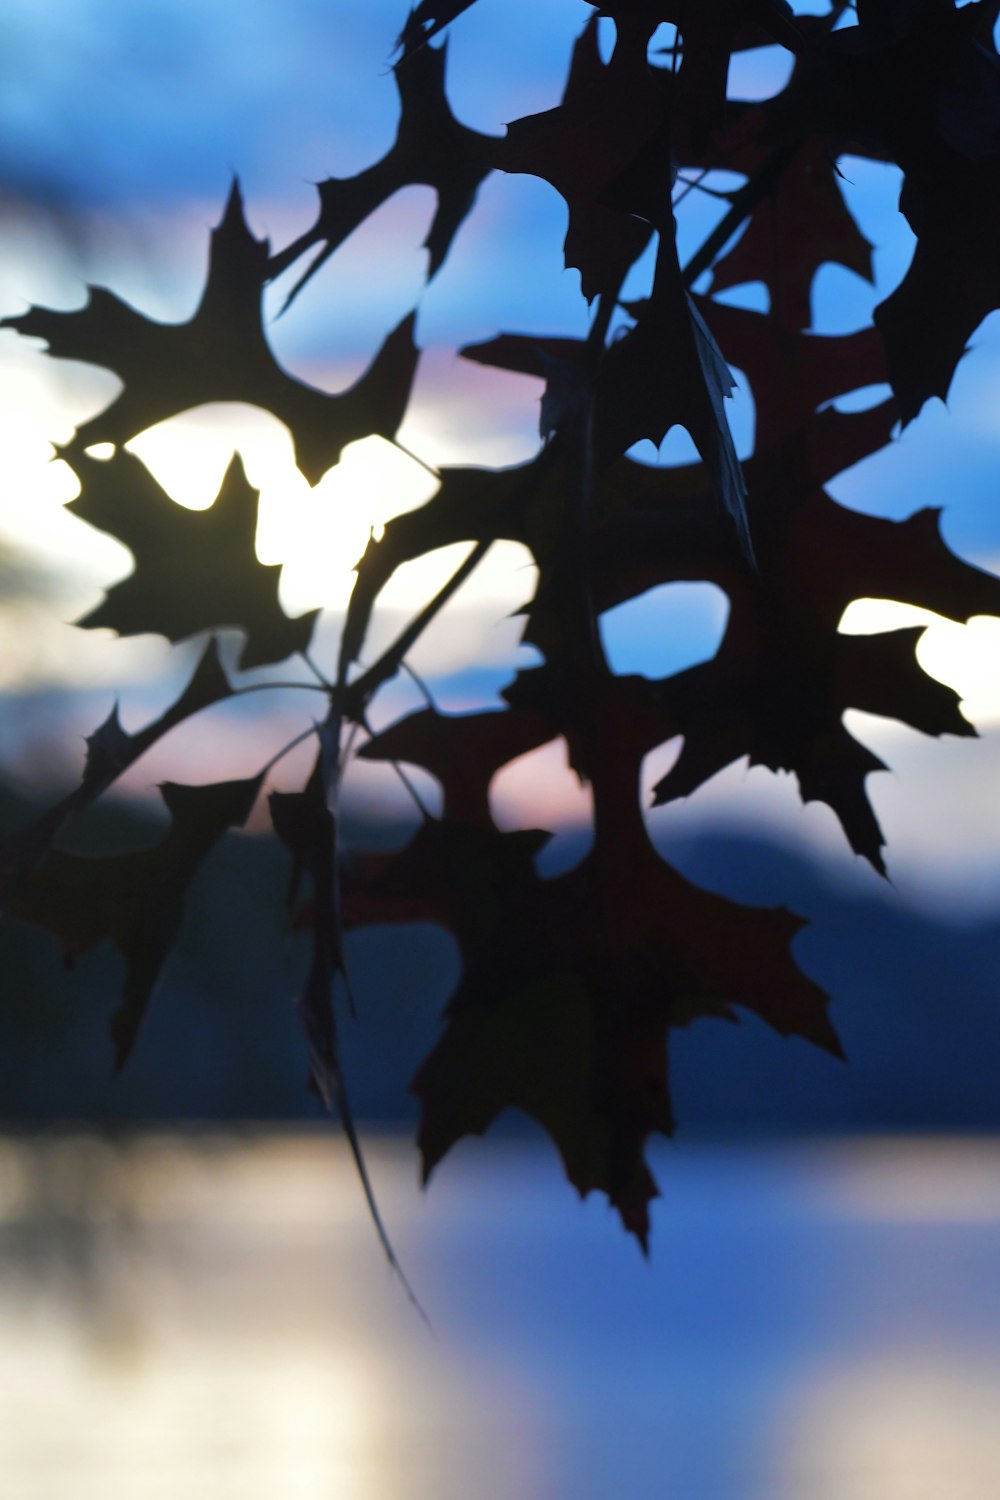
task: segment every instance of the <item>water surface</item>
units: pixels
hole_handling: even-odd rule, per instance
[[[381,1259],[342,1145],[326,1134],[138,1136],[114,1142],[81,1136],[9,1137],[0,1144],[0,1497],[21,1500],[199,1500],[637,1500],[983,1500],[1000,1488],[1000,1143],[978,1140],[868,1141],[782,1145],[679,1145],[656,1159],[664,1196],[656,1211],[652,1260],[647,1265],[600,1201],[577,1202],[544,1145],[467,1143],[421,1196],[411,1147],[390,1137],[370,1144],[373,1173],[397,1249],[432,1323],[429,1332]]]

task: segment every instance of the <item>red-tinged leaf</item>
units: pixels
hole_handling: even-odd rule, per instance
[[[775,180],[772,190],[757,202],[746,229],[734,247],[713,265],[711,290],[715,292],[749,282],[763,281],[770,292],[770,311],[783,327],[798,330],[810,327],[812,320],[812,287],[816,274],[825,264],[836,263],[869,281],[873,280],[871,244],[860,231],[843,198],[834,159],[823,142],[814,138],[807,142]]]
[[[606,0],[600,11],[613,17],[618,25],[648,19],[653,25],[665,21],[674,23],[681,32],[681,59],[677,108],[687,116],[690,133],[700,155],[711,132],[724,125],[730,54],[747,43],[746,28],[760,28],[768,38],[793,51],[799,51],[803,39],[793,12],[785,0]]]
[[[898,163],[905,174],[900,206],[918,240],[913,260],[899,287],[876,309],[875,322],[885,340],[889,374],[904,425],[913,419],[931,396],[945,399],[969,338],[986,315],[1000,306],[1000,192],[1000,165],[988,146],[1000,127],[1000,68],[980,66],[982,53],[995,60],[992,24],[979,4],[956,8],[951,0],[928,4],[867,8],[871,17],[860,26],[833,32],[804,67],[783,108],[784,122],[802,137],[815,131],[833,141],[859,143],[866,154]],[[954,105],[956,92],[971,106],[976,125]]]
[[[645,1252],[648,1247],[649,1203],[659,1192],[642,1152],[650,1133],[672,1134],[673,1122],[666,1085],[666,1007],[651,998],[644,1011],[628,1014],[598,1000],[573,972],[558,973],[525,978],[502,994],[453,1004],[444,1035],[418,1072],[413,1087],[422,1107],[418,1140],[425,1181],[454,1144],[466,1135],[482,1135],[508,1108],[521,1111],[541,1125],[559,1151],[568,1180],[582,1196],[602,1190]]]
[[[802,923],[785,912],[751,912],[695,888],[664,864],[649,844],[638,802],[638,767],[664,721],[651,685],[639,679],[594,679],[582,724],[566,682],[550,668],[530,673],[532,711],[575,740],[574,764],[585,765],[595,792],[594,850],[580,866],[563,876],[541,880],[533,867],[544,833],[501,834],[474,810],[477,822],[427,822],[400,853],[361,860],[351,871],[344,902],[347,923],[431,919],[455,935],[464,966],[441,1040],[414,1080],[423,1107],[420,1140],[426,1175],[462,1135],[482,1133],[504,1108],[518,1108],[535,1118],[552,1137],[579,1191],[604,1190],[629,1229],[646,1245],[649,1201],[656,1189],[642,1155],[648,1135],[672,1130],[666,1071],[666,1030],[703,1014],[731,1018],[734,1004],[751,1008],[782,1034],[797,1034],[839,1053],[822,992],[796,969],[787,948]],[[468,743],[461,719],[439,723],[440,737]],[[464,782],[457,753],[442,777],[446,793]],[[486,772],[489,756],[480,750],[480,771]]]
[[[593,378],[595,443],[602,468],[614,463],[627,448],[644,436],[659,444],[674,424],[684,425],[696,442],[725,513],[730,517],[745,554],[752,555],[745,512],[746,486],[733,444],[723,403],[736,387],[728,367],[697,302],[678,287],[675,298],[662,290],[656,300],[630,305],[637,318],[635,327],[607,351]],[[462,356],[479,363],[551,380],[554,370],[572,369],[582,357],[584,346],[580,339],[502,334],[493,339],[461,349]],[[542,434],[551,424],[544,414],[548,400],[550,411],[559,405],[549,386],[543,401]],[[615,488],[623,471],[616,468],[607,489]],[[670,362],[662,357],[664,347],[673,351]]]
[[[510,123],[495,162],[503,171],[530,174],[548,180],[566,199],[570,215],[565,247],[566,266],[580,270],[582,291],[589,302],[603,290],[616,290],[622,276],[649,243],[649,224],[639,222],[620,201],[623,176],[644,149],[661,138],[666,102],[664,80],[654,76],[646,61],[646,43],[654,23],[620,30],[610,62],[604,65],[598,49],[596,17],[591,18],[576,44],[562,102],[557,108]],[[669,155],[664,144],[658,164],[662,180],[653,190],[664,211],[669,211],[670,174]]]
[[[496,711],[445,716],[430,707],[408,716],[372,738],[358,753],[362,759],[405,762],[426,770],[440,781],[444,793],[443,818],[481,826],[490,826],[489,789],[495,774],[509,762],[548,742],[552,734],[544,717],[530,712]]]
[[[309,646],[318,610],[290,620],[277,600],[280,565],[260,564],[255,552],[258,492],[249,485],[239,455],[232,459],[215,502],[205,511],[192,511],[172,501],[137,457],[121,450],[110,460],[98,461],[81,454],[75,461],[82,485],[81,497],[70,503],[76,516],[128,545],[137,562],[133,573],[109,590],[104,601],[77,623],[89,628],[109,627],[123,636],[156,632],[175,642],[207,629],[234,627],[246,633],[238,664],[245,669],[281,661]]]
[[[958,560],[939,538],[936,513],[922,512],[902,523],[859,515],[808,489],[776,525],[758,527],[761,587],[730,586],[732,609],[717,657],[661,684],[663,701],[685,739],[679,759],[654,790],[657,803],[687,795],[725,766],[746,755],[751,763],[796,772],[804,800],[824,800],[837,814],[854,849],[883,871],[882,836],[865,794],[865,779],[883,763],[853,739],[841,721],[848,707],[899,719],[927,733],[969,733],[953,693],[926,677],[912,656],[916,637],[858,639],[839,635],[836,627],[852,598],[892,598],[959,619],[1000,611],[1000,580]]]
[[[685,740],[679,758],[654,789],[654,806],[689,795],[723,768],[746,756],[750,765],[762,765],[774,771],[786,770],[795,772],[803,801],[822,800],[835,812],[854,851],[866,857],[877,871],[884,873],[883,836],[865,795],[865,781],[870,772],[885,768],[878,757],[854,740],[840,720],[845,705],[834,697],[835,665],[819,653],[819,634],[812,639],[788,644],[780,653],[773,653],[774,635],[769,633],[761,642],[743,646],[739,632],[749,630],[749,621],[741,618],[713,661],[690,669],[662,683],[663,700]]]
[[[123,998],[110,1024],[118,1069],[123,1066],[133,1047],[168,952],[181,925],[185,893],[200,864],[227,830],[245,824],[261,785],[261,777],[198,787],[166,783],[160,790],[171,816],[171,827],[161,842],[137,852],[98,858],[55,850],[23,885],[12,907],[12,915],[55,932],[69,961],[103,941],[111,940],[125,962]]]
[[[860,412],[841,412],[830,406],[821,411],[811,422],[805,435],[805,466],[817,486],[821,488],[843,472],[878,452],[892,441],[899,419],[895,397],[889,397],[883,402]]]
[[[765,453],[810,423],[821,406],[852,391],[886,382],[888,375],[882,342],[871,326],[848,335],[819,335],[785,327],[778,318],[696,297],[695,302],[718,341],[725,358],[745,375],[755,400],[755,455]]]
[[[122,445],[150,426],[191,408],[211,402],[245,402],[272,412],[291,432],[300,469],[313,484],[338,461],[346,444],[375,433],[391,440],[403,419],[418,356],[413,340],[414,318],[411,313],[388,337],[369,369],[348,390],[332,396],[291,377],[276,363],[261,322],[261,297],[269,266],[268,242],[255,239],[246,226],[239,187],[234,185],[223,220],[213,232],[208,279],[198,309],[188,322],[176,325],[157,324],[106,290],[92,287],[87,305],[74,312],[61,312],[37,308],[0,324],[47,341],[52,356],[99,365],[118,374],[126,388],[105,410],[81,426],[73,442],[62,452],[72,461],[90,445],[106,442]]]
[[[404,186],[419,184],[434,188],[438,202],[425,244],[429,254],[428,279],[433,278],[445,260],[457,232],[473,206],[482,181],[492,168],[497,140],[460,124],[450,111],[444,85],[446,48],[423,47],[397,65],[395,76],[400,98],[400,115],[395,143],[379,162],[348,179],[330,178],[319,184],[320,211],[314,226],[271,260],[268,273],[273,279],[314,246],[323,246],[286,298],[286,307],[318,269],[366,218]]]
[[[851,597],[896,599],[964,623],[975,615],[1000,615],[1000,578],[957,557],[940,536],[940,509],[924,508],[900,523],[862,515],[823,497],[816,497],[801,513],[800,524],[805,535],[802,545],[802,568],[806,567],[806,553],[817,567],[817,596],[822,598],[829,617]]]
[[[610,462],[645,437],[659,445],[674,424],[685,426],[705,463],[721,508],[730,519],[745,555],[752,560],[753,553],[746,513],[746,487],[724,410],[724,401],[734,388],[733,378],[695,303],[684,290],[674,244],[662,239],[652,297],[641,306],[635,326],[607,350],[597,373],[595,400],[595,442],[600,462]]]
[[[701,1015],[731,1016],[732,1004],[745,1004],[783,1034],[799,1033],[836,1053],[839,1047],[826,1019],[823,993],[797,971],[786,950],[800,923],[786,913],[751,912],[691,887],[651,854],[624,898],[608,903],[609,872],[593,857],[571,874],[543,882],[530,867],[534,845],[528,835],[504,835],[452,825],[427,825],[402,855],[368,864],[361,891],[351,891],[344,911],[354,920],[412,920],[414,913],[441,921],[457,936],[463,960],[463,978],[449,1006],[446,1031],[414,1082],[423,1107],[420,1142],[427,1174],[461,1135],[482,1133],[504,1108],[519,1108],[539,1121],[552,1137],[579,1192],[602,1190],[618,1209],[627,1228],[646,1243],[648,1200],[656,1190],[641,1153],[650,1132],[670,1133],[672,1122],[666,1082],[666,1029]]]

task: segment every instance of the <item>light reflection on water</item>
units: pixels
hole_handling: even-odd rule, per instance
[[[663,1155],[653,1261],[647,1267],[598,1202],[576,1203],[543,1147],[468,1143],[421,1198],[410,1146],[387,1138],[370,1146],[373,1172],[398,1251],[434,1325],[429,1334],[382,1262],[342,1145],[327,1136],[307,1134],[13,1138],[0,1142],[0,1497],[21,1500],[157,1500],[182,1496],[248,1500],[614,1500],[982,1500],[1000,1487],[1000,1142],[962,1141],[680,1146]]]

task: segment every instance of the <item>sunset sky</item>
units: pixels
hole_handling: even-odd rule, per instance
[[[17,315],[30,302],[64,309],[81,305],[86,281],[108,286],[154,318],[180,322],[191,314],[203,281],[209,230],[219,219],[233,172],[240,174],[251,228],[280,248],[313,221],[317,179],[353,173],[382,155],[394,135],[397,101],[388,59],[405,7],[383,0],[256,0],[252,16],[229,0],[158,0],[138,8],[126,0],[15,0],[1,24],[4,78],[0,96],[0,315]],[[286,316],[268,326],[275,352],[292,372],[332,392],[352,383],[388,330],[414,305],[424,356],[401,443],[431,463],[508,463],[537,449],[538,383],[457,360],[455,348],[501,331],[579,333],[587,326],[576,273],[562,270],[563,203],[544,182],[498,175],[487,182],[439,277],[425,290],[423,241],[434,195],[414,187],[395,197],[335,255]],[[77,485],[50,447],[109,401],[118,384],[108,373],[47,360],[36,341],[0,333],[0,760],[21,779],[72,776],[82,742],[120,694],[123,722],[134,727],[165,704],[190,669],[191,650],[71,627],[129,567],[126,551],[63,511]],[[889,872],[902,899],[995,912],[1000,881],[1000,621],[957,627],[891,604],[863,602],[851,608],[844,629],[881,629],[927,618],[920,659],[961,691],[982,740],[933,742],[890,722],[854,716],[860,735],[895,768],[869,783],[888,838]],[[163,424],[134,447],[178,501],[207,505],[236,446],[264,500],[257,548],[263,561],[285,563],[281,596],[290,613],[329,605],[316,654],[330,663],[353,568],[372,527],[429,496],[434,483],[412,459],[377,438],[355,446],[313,492],[293,467],[288,435],[272,416],[219,406]],[[891,448],[833,482],[834,497],[859,509],[898,519],[926,505],[944,506],[943,532],[955,551],[985,567],[999,568],[1000,336],[992,318],[954,379],[950,410],[934,402]],[[484,132],[557,102],[572,41],[589,10],[577,0],[482,0],[450,28],[449,93],[457,116]],[[527,553],[500,546],[412,654],[443,707],[456,711],[496,704],[499,687],[534,654],[519,645],[515,612],[532,588]],[[849,851],[827,808],[801,806],[793,780],[737,764],[688,801],[656,812],[653,827],[680,833],[726,818],[825,853],[844,882],[876,879]],[[246,775],[302,725],[311,701],[258,696],[168,740],[129,776],[130,790],[144,793],[159,780]],[[604,617],[604,639],[615,669],[659,675],[711,656],[725,622],[725,598],[710,585],[668,585]],[[833,333],[859,326],[905,270],[913,239],[896,210],[898,173],[845,158],[845,191],[876,251],[877,289],[828,266],[816,286],[816,329]],[[584,820],[588,802],[552,746],[500,776],[495,796],[504,826]],[[463,548],[403,568],[376,615],[374,650],[456,565]],[[754,98],[781,86],[787,62],[776,49],[736,60],[735,91]],[[690,194],[681,230],[691,246],[712,222],[713,201]],[[405,795],[381,768],[365,768],[357,786],[395,808]],[[739,450],[752,441],[752,404],[739,392],[730,413]],[[420,701],[412,684],[388,692],[377,723]],[[685,456],[685,435],[675,428],[658,461]],[[677,749],[674,744],[651,756],[650,785]],[[727,295],[753,306],[753,287]],[[276,313],[287,286],[279,282],[270,305]]]

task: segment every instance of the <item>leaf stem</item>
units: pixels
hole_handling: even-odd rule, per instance
[[[429,708],[437,712],[437,706],[433,696],[427,684],[421,675],[416,672],[409,662],[404,659],[400,663],[401,668],[411,679],[426,701]]]
[[[729,240],[749,217],[758,202],[771,191],[777,179],[790,163],[799,147],[799,141],[789,141],[777,147],[753,176],[733,194],[730,208],[684,267],[682,274],[684,284],[688,289],[708,269]]]
[[[319,733],[319,725],[311,724],[307,729],[301,732],[292,739],[266,762],[258,774],[262,778],[268,775],[273,768],[277,764],[288,754],[302,743]]]
[[[434,597],[426,604],[377,661],[350,684],[338,682],[338,693],[342,693],[341,708],[346,715],[359,722],[363,717],[366,705],[380,686],[394,676],[401,667],[404,658],[428,625],[472,573],[492,546],[492,538],[477,542],[470,554]],[[346,663],[342,663],[341,671],[346,673]]]
[[[434,478],[440,480],[440,471],[395,438],[389,439],[393,446],[423,469]]]
[[[310,652],[308,647],[302,649],[300,653],[305,663],[314,674],[325,690],[330,690],[333,686],[316,663]]]
[[[326,693],[330,691],[329,687],[314,682],[279,680],[253,684],[248,684],[232,690],[228,698],[235,698],[258,692],[284,689],[289,690]]]

